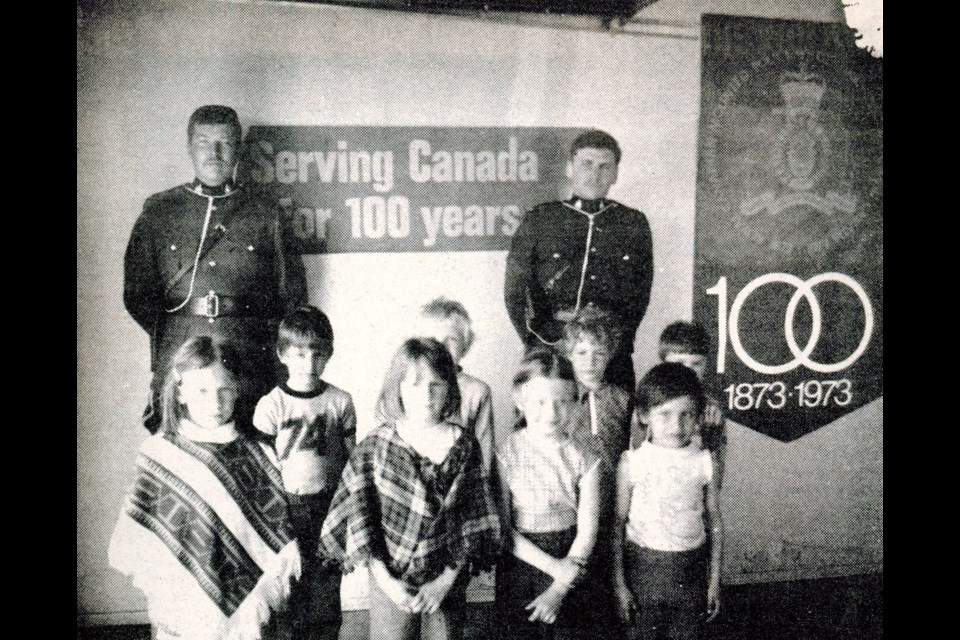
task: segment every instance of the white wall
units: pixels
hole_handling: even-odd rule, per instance
[[[147,433],[138,423],[149,379],[148,338],[122,309],[122,256],[129,233],[146,196],[191,178],[184,125],[195,106],[208,103],[233,104],[245,124],[332,125],[542,126],[601,127],[615,136],[625,149],[618,182],[610,195],[647,213],[653,229],[657,271],[650,308],[636,339],[638,370],[653,362],[657,334],[667,322],[690,315],[700,47],[697,39],[530,26],[464,18],[285,3],[126,1],[83,22],[78,33],[78,621],[86,625],[142,621],[143,601],[127,581],[107,567],[106,546],[132,472],[134,454]],[[732,427],[726,503],[731,542],[726,574],[734,580],[777,579],[776,554],[797,555],[777,546],[787,530],[803,545],[814,533],[827,546],[850,542],[879,566],[882,559],[882,471],[882,400],[787,446],[736,426]],[[521,349],[501,303],[504,252],[421,254],[347,254],[306,257],[311,300],[330,313],[337,333],[337,351],[326,372],[330,380],[355,393],[363,432],[382,373],[417,306],[440,293],[461,299],[474,317],[478,340],[464,367],[492,384],[500,433],[509,426],[508,379]],[[744,575],[736,560],[763,549],[769,570]],[[811,0],[809,19],[831,19],[834,2]],[[827,575],[838,570],[825,564],[817,573]]]

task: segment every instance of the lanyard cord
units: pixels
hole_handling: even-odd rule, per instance
[[[610,202],[592,214],[587,213],[580,209],[564,202],[563,205],[583,215],[587,216],[589,222],[588,231],[586,239],[580,279],[578,288],[574,313],[579,312],[583,289],[585,285],[585,279],[588,267],[590,250],[592,241],[592,236],[594,225],[594,217],[599,214],[615,205],[615,202]],[[525,323],[528,331],[543,343],[550,346],[554,346],[560,343],[562,340],[552,341],[547,340],[536,332],[530,325],[530,321],[528,318]]]
[[[575,315],[580,309],[582,292],[584,287],[586,274],[587,272],[593,231],[594,227],[594,218],[596,214],[586,214],[589,222],[582,264],[581,274],[574,311]]]
[[[580,309],[582,294],[585,284],[585,279],[588,267],[594,224],[594,217],[615,205],[615,203],[611,202],[602,207],[594,213],[587,213],[577,207],[564,202],[563,205],[583,215],[587,216],[589,222],[583,257],[580,281],[578,288],[574,313],[577,313]]]
[[[593,391],[588,391],[588,397],[590,416],[591,431],[593,435],[597,435],[598,431],[598,420],[595,396]]]
[[[207,235],[212,212],[214,200],[214,196],[203,196],[208,198],[208,202],[200,239],[191,274],[189,289],[186,298],[178,305],[171,309],[165,309],[169,313],[173,313],[183,308],[189,301],[193,295],[196,274],[201,254]]]

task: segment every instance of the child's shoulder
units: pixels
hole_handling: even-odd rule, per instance
[[[384,422],[379,424],[366,433],[363,438],[359,440],[354,450],[354,456],[370,456],[385,455],[391,443],[399,441],[399,437],[396,433],[395,426],[391,423]]]
[[[503,438],[498,438],[497,453],[498,457],[504,458],[508,458],[514,455],[525,446],[526,441],[524,428],[514,430],[508,434]]]
[[[608,383],[603,386],[604,392],[611,398],[625,403],[631,400],[632,396],[628,391],[616,384]]]
[[[340,405],[352,404],[352,395],[348,392],[327,381],[322,381],[323,387],[323,392],[322,394],[328,401],[336,403]]]
[[[603,458],[605,454],[603,445],[599,438],[591,433],[589,429],[581,427],[573,430],[566,443],[565,448],[568,457],[586,467],[592,466],[597,461]],[[615,460],[607,463],[610,464],[615,464]]]
[[[616,384],[606,384],[603,388],[603,392],[605,400],[604,405],[607,411],[612,411],[619,414],[626,414],[633,409],[633,398],[632,394]]]
[[[467,392],[472,392],[478,395],[491,394],[490,386],[482,380],[463,371],[458,374],[458,384],[461,388],[461,394],[466,396]]]
[[[279,385],[274,387],[260,398],[257,403],[270,402],[274,402],[281,401],[285,395],[284,391],[281,385]]]

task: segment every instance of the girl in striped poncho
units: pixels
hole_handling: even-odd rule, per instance
[[[146,597],[156,639],[223,640],[283,637],[283,631],[275,622],[273,612],[283,609],[293,580],[300,576],[300,557],[296,542],[291,539],[280,475],[267,450],[239,435],[232,419],[238,387],[239,362],[235,349],[204,336],[188,340],[175,355],[163,390],[163,427],[142,444],[136,463],[136,476],[111,539],[109,557],[112,567],[129,576]]]

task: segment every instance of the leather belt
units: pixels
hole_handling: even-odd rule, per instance
[[[225,316],[242,317],[259,317],[264,316],[262,305],[253,298],[248,296],[234,296],[220,295],[211,290],[207,295],[192,298],[188,304],[175,313],[207,317],[211,324],[216,318]]]

